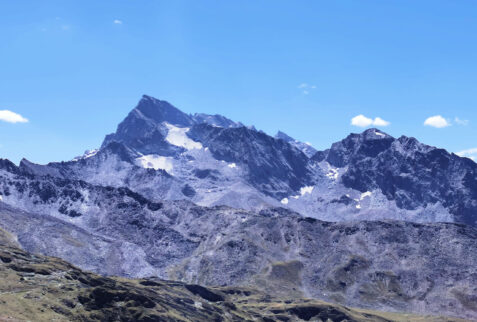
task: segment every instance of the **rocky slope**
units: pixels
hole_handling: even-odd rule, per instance
[[[34,255],[21,250],[15,246],[15,242],[5,231],[0,231],[0,321],[89,321],[93,320],[104,321],[297,321],[398,321],[457,321],[457,319],[384,313],[354,309],[313,300],[300,299],[288,300],[269,296],[254,289],[225,287],[219,288],[206,288],[198,285],[152,279],[129,280],[117,278],[108,278],[85,272],[59,259]]]

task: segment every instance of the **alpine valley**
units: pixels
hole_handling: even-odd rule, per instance
[[[79,307],[54,311],[49,303],[30,310],[52,310],[70,320],[87,320],[96,314],[103,320],[160,320],[256,320],[260,321],[299,320],[365,321],[477,319],[477,165],[474,161],[422,143],[411,137],[395,138],[375,128],[351,135],[322,152],[279,131],[275,137],[219,115],[186,114],[165,101],[144,95],[137,105],[119,125],[116,132],[106,136],[100,147],[70,161],[40,165],[23,159],[18,166],[5,159],[0,160],[0,225],[9,241],[0,243],[0,258],[8,274],[28,273],[29,283],[46,283],[37,264],[42,262],[51,283],[61,283],[72,274],[83,279],[73,278],[78,297],[67,302],[78,302]],[[169,302],[173,315],[149,315],[138,309],[139,315],[96,310],[103,298],[96,293],[98,286],[118,303],[110,306],[127,305],[127,300],[119,301],[117,293],[138,295],[134,299],[153,307]],[[16,301],[1,299],[12,291],[1,291],[0,310],[16,313],[9,304]],[[177,308],[177,298],[184,298],[187,303]],[[47,301],[48,291],[36,295]],[[23,304],[31,293],[22,293]]]

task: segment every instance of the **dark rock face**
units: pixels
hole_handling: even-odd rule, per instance
[[[328,151],[327,160],[331,165],[338,167],[343,167],[347,165],[352,161],[361,158],[373,158],[383,151],[389,148],[394,139],[391,137],[375,129],[371,129],[359,134],[351,134],[345,139],[332,145],[331,149]],[[383,134],[381,135],[375,133],[377,133]]]
[[[299,306],[288,309],[287,312],[297,316],[300,320],[309,321],[313,318],[315,319],[337,321],[344,321],[351,320],[352,317],[343,312],[333,308],[322,308],[314,306],[307,306]]]
[[[375,129],[370,129],[361,134],[352,134],[342,141],[334,144],[330,150],[325,151],[325,160],[337,167],[347,167],[347,171],[342,177],[342,181],[345,186],[364,192],[379,189],[390,200],[394,200],[399,208],[412,210],[418,207],[439,202],[455,216],[455,221],[473,225],[477,225],[477,206],[475,202],[477,195],[477,165],[469,159],[460,157],[441,149],[431,147],[420,143],[415,138],[403,137],[395,139]],[[319,153],[313,158],[318,159],[323,159],[323,153]]]
[[[246,127],[228,128],[213,127],[207,124],[198,124],[191,128],[190,136],[209,148],[211,152],[216,159],[243,165],[248,169],[248,181],[260,191],[280,199],[303,187],[311,184],[313,180],[312,173],[308,165],[308,158],[304,153],[281,139],[275,139],[263,133]]]
[[[145,154],[153,154],[176,158],[186,150],[182,147],[176,146],[167,140],[167,135],[169,131],[167,124],[171,124],[180,128],[187,128],[187,136],[209,148],[215,159],[221,161],[234,162],[243,166],[248,172],[246,178],[247,182],[264,194],[280,199],[299,190],[302,186],[311,184],[313,180],[308,164],[308,158],[297,146],[290,144],[282,139],[273,138],[252,128],[245,127],[222,116],[201,114],[187,115],[166,102],[155,99],[148,96],[144,96],[133,111],[119,125],[116,133],[108,135],[105,139],[99,154],[105,149],[111,149],[112,144],[121,145],[129,152],[125,155],[138,157],[138,153]],[[303,143],[309,154],[312,148]],[[184,193],[186,197],[191,198],[192,194]],[[119,159],[127,161],[124,156]],[[126,154],[118,150],[121,155]]]
[[[194,122],[190,116],[182,112],[167,102],[163,101],[144,95],[138,104],[136,108],[131,111],[124,121],[119,124],[116,133],[107,135],[101,147],[106,147],[113,142],[119,142],[142,153],[160,152],[164,154],[171,154],[171,151],[180,151],[165,141],[166,131],[158,125],[162,122],[167,122],[174,125],[183,127],[189,126]]]
[[[186,288],[192,293],[201,297],[206,300],[211,302],[215,302],[224,301],[224,297],[221,295],[217,293],[215,293],[211,291],[206,288],[199,285],[185,285]]]

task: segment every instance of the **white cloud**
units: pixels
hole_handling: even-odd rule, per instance
[[[376,117],[373,122],[373,125],[378,126],[387,126],[391,123],[387,121],[386,121],[379,117]]]
[[[469,124],[469,120],[461,119],[459,117],[455,117],[454,121],[455,121],[456,124],[460,125],[465,126]]]
[[[366,127],[372,125],[373,121],[371,118],[365,117],[365,116],[361,114],[352,118],[351,123],[352,125],[360,127]]]
[[[297,86],[301,90],[304,95],[308,95],[310,92],[311,91],[316,89],[316,87],[315,85],[311,85],[306,83],[303,83]]]
[[[116,19],[112,22],[115,24],[122,24],[123,23],[122,20]]]
[[[424,123],[425,126],[429,126],[437,128],[443,128],[447,127],[451,125],[450,121],[449,121],[440,115],[435,115],[437,116],[433,116],[426,119]]]
[[[472,148],[470,149],[464,150],[456,153],[458,156],[465,157],[469,158],[475,161],[477,160],[477,148]]]
[[[11,123],[24,123],[28,122],[28,119],[25,118],[19,114],[13,112],[8,110],[0,110],[0,121],[3,121]]]
[[[367,127],[372,125],[377,126],[382,126],[382,127],[390,125],[390,122],[386,121],[379,117],[377,117],[373,120],[372,118],[369,118],[361,114],[356,116],[351,119],[351,125],[357,126],[360,127]]]

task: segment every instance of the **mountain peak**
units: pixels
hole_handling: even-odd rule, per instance
[[[393,137],[386,133],[376,128],[371,128],[364,131],[358,136],[362,137],[365,141],[372,140],[390,139],[394,139]]]
[[[390,147],[395,140],[393,137],[375,128],[370,128],[358,134],[354,133],[349,135],[344,139],[333,144],[328,152],[327,161],[334,166],[339,167],[343,167],[349,162],[351,158],[355,158],[356,156],[365,157],[373,157]]]
[[[279,130],[276,134],[275,137],[275,138],[284,140],[288,142],[295,141],[295,139],[294,139],[285,133]]]
[[[153,97],[144,94],[138,104],[133,111],[138,111],[145,117],[157,123],[160,123],[166,121],[171,124],[182,126],[190,126],[193,122],[190,116],[181,111],[168,102],[164,100],[160,100]]]
[[[103,142],[102,147],[103,148],[113,141],[123,143],[131,148],[137,149],[143,147],[145,142],[153,143],[154,149],[161,150],[167,145],[163,141],[167,132],[163,128],[161,131],[161,123],[166,122],[178,127],[188,127],[194,124],[194,120],[187,114],[181,111],[168,102],[144,94],[136,106],[119,125],[116,132],[107,136]]]

